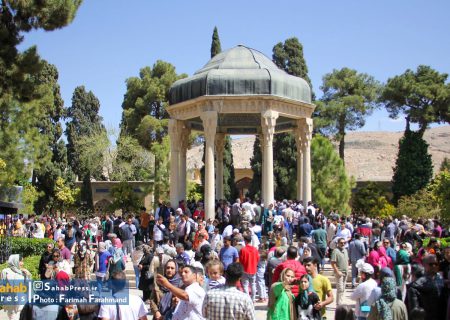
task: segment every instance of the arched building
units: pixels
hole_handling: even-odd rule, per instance
[[[273,150],[273,135],[280,132],[293,131],[297,142],[298,158],[298,183],[297,190],[298,198],[307,201],[311,199],[310,145],[312,134],[312,113],[315,107],[311,103],[311,89],[305,80],[288,74],[280,69],[268,58],[259,51],[240,45],[217,55],[192,76],[175,82],[170,90],[170,105],[167,109],[170,116],[169,125],[169,132],[171,143],[170,201],[175,204],[186,196],[186,155],[189,133],[193,130],[204,132],[206,142],[205,155],[205,208],[207,217],[214,217],[214,200],[223,198],[223,152],[225,135],[241,134],[251,134],[260,135],[262,143],[263,164],[261,193],[263,202],[267,204],[274,201]],[[216,165],[213,161],[216,154]]]

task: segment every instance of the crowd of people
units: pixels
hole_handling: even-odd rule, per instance
[[[54,239],[42,254],[39,269],[40,279],[68,279],[95,280],[101,284],[110,279],[125,279],[125,266],[133,264],[136,287],[142,291],[142,298],[131,295],[129,305],[85,305],[65,306],[3,306],[10,319],[41,319],[40,315],[46,315],[45,319],[146,319],[149,311],[155,319],[255,319],[255,303],[267,304],[267,319],[292,319],[311,320],[326,319],[326,308],[336,300],[335,319],[449,319],[450,247],[442,247],[440,239],[448,236],[448,228],[444,228],[438,219],[414,220],[406,217],[378,219],[356,215],[344,216],[333,210],[326,214],[310,201],[305,208],[300,201],[279,201],[265,207],[261,203],[238,199],[232,205],[226,201],[217,201],[215,218],[207,219],[201,202],[181,202],[175,206],[162,202],[155,211],[142,208],[138,214],[106,215],[81,221],[73,216],[56,218],[46,215],[0,221],[3,230],[12,236]],[[29,279],[31,274],[23,268],[22,257],[15,252],[8,260],[9,267],[1,272],[2,279]],[[350,285],[353,289],[350,297],[355,307],[350,309],[345,301],[345,292]],[[329,262],[334,274],[334,280],[322,274]],[[334,296],[330,279],[336,282],[336,292]]]

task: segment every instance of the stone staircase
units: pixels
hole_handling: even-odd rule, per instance
[[[334,272],[332,268],[330,263],[325,263],[325,267],[322,269],[321,270],[320,274],[321,274],[329,279],[333,288],[335,289],[336,287],[336,279],[334,275]],[[347,282],[346,286],[349,287],[351,287],[351,267],[349,267],[349,271],[350,273],[347,278]]]
[[[136,286],[136,281],[135,274],[132,262],[131,263],[131,259],[128,259],[125,270],[126,278],[129,284],[129,288],[132,289],[137,289]],[[91,276],[91,281],[95,281],[96,279],[95,273],[92,273]]]

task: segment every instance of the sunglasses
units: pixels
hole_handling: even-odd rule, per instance
[[[59,258],[61,256],[57,255],[54,255],[53,258]]]
[[[428,263],[429,266],[436,266],[440,265],[436,262],[432,263]]]

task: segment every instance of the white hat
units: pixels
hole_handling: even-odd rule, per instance
[[[364,263],[360,266],[359,271],[362,272],[363,272],[367,274],[372,274],[374,273],[374,269],[373,266],[367,263]]]

